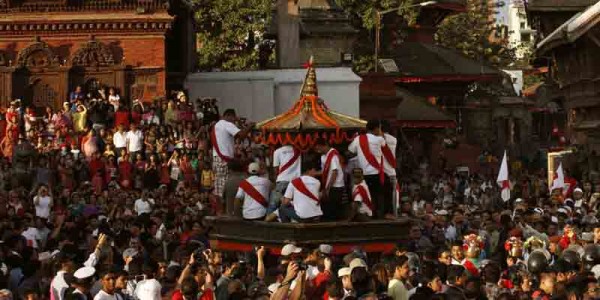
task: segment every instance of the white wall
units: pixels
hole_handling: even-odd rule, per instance
[[[214,97],[219,99],[219,109],[235,108],[239,116],[244,116],[253,121],[260,121],[282,113],[290,109],[299,98],[301,86],[306,73],[306,69],[288,69],[246,72],[227,72],[197,73],[188,75],[185,82],[185,87],[189,93],[190,99],[194,102],[199,97]],[[357,117],[359,116],[359,86],[361,79],[348,68],[317,68],[317,83],[319,96],[324,99],[329,108],[338,112]]]

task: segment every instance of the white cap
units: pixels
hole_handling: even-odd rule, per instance
[[[255,175],[259,173],[260,169],[260,165],[258,163],[254,162],[252,163],[250,163],[248,167],[248,173],[251,174]]]
[[[544,210],[541,208],[537,207],[533,209],[534,211],[535,212],[541,215],[544,215]]]
[[[363,259],[357,258],[356,258],[352,260],[349,265],[350,270],[352,270],[357,267],[361,267],[368,268],[367,264],[366,263]]]
[[[95,273],[95,268],[91,267],[84,267],[77,269],[73,274],[75,278],[80,279],[84,279],[92,277]]]
[[[330,245],[326,244],[323,244],[319,245],[319,252],[323,253],[324,254],[332,254],[333,250],[333,247]]]
[[[563,207],[562,207],[558,209],[557,212],[558,213],[568,214],[567,210]]]
[[[447,211],[443,209],[439,210],[434,211],[434,214],[437,215],[442,216],[446,216],[448,215],[448,211]]]
[[[573,192],[573,193],[580,192],[578,193],[583,193],[582,189],[580,188],[575,188]]]
[[[521,198],[517,198],[514,203],[516,204],[519,203],[523,202],[523,199]]]
[[[558,218],[555,216],[551,216],[551,223],[558,224]]]
[[[288,256],[294,253],[301,253],[303,249],[292,244],[287,244],[282,248],[281,253],[281,255],[284,256]]]
[[[340,277],[340,278],[345,276],[349,276],[351,273],[351,269],[349,267],[345,267],[338,270],[338,277]]]

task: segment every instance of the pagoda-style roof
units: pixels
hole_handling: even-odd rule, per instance
[[[532,11],[561,12],[576,11],[580,11],[591,5],[595,4],[598,0],[529,0],[527,3],[527,10]]]
[[[452,128],[456,127],[456,123],[454,119],[440,108],[430,103],[425,99],[407,91],[400,94],[402,99],[402,100],[397,109],[396,122],[398,126],[405,128]]]
[[[366,125],[366,121],[339,113],[333,111],[328,108],[323,99],[319,98],[318,93],[317,81],[315,68],[313,66],[313,60],[312,56],[307,66],[308,68],[299,99],[290,110],[284,113],[267,120],[261,122],[256,125],[256,130],[263,134],[259,141],[269,144],[297,144],[298,148],[305,149],[313,143],[315,139],[320,137],[329,138],[331,143],[339,143],[351,136],[347,132],[355,132],[364,129]]]
[[[595,26],[600,23],[600,2],[599,2],[589,7],[584,11],[576,14],[570,19],[564,23],[537,45],[537,51],[542,54],[556,47],[574,42]]]
[[[454,50],[433,44],[414,42],[406,42],[401,44],[393,50],[392,57],[398,67],[399,72],[395,74],[399,78],[395,81],[402,83],[423,82],[464,81],[475,81],[500,78],[503,76],[501,71],[493,67],[467,57]]]
[[[26,12],[71,12],[94,11],[113,11],[128,10],[137,11],[141,13],[146,13],[155,10],[165,10],[168,6],[169,0],[67,0],[24,0],[18,1],[10,0],[0,1],[0,11],[11,13]]]

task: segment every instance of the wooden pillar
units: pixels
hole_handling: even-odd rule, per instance
[[[0,105],[6,108],[12,99],[12,74],[15,69],[8,67],[0,67]]]

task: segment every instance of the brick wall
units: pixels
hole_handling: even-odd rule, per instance
[[[111,48],[116,62],[120,64],[124,56],[126,65],[130,65],[135,68],[158,68],[162,69],[157,73],[157,82],[155,95],[149,94],[145,94],[146,100],[150,100],[155,96],[163,96],[166,92],[165,49],[165,41],[163,36],[156,35],[138,36],[129,36],[122,38],[111,36],[103,36],[99,33],[95,38]],[[74,54],[84,44],[90,39],[89,36],[62,37],[52,36],[40,36],[40,39],[48,44],[59,58],[62,63],[65,59],[68,65]],[[7,60],[16,61],[19,52],[33,43],[34,37],[20,36],[18,40],[0,36],[0,51],[4,52]]]

